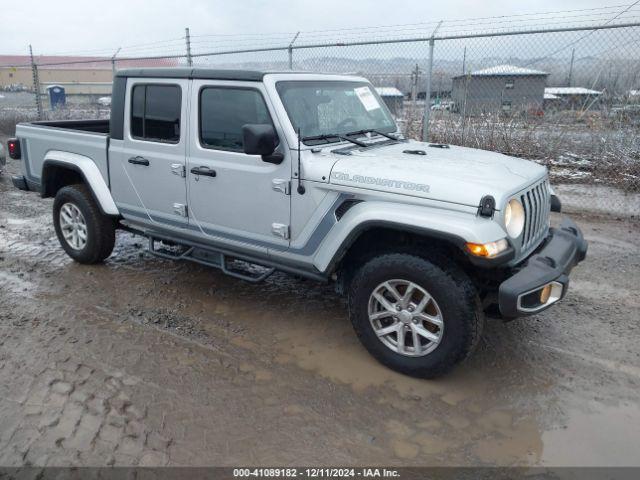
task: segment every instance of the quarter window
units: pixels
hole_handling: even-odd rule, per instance
[[[135,85],[132,94],[131,117],[131,135],[135,138],[152,141],[171,143],[178,143],[180,139],[181,95],[180,87],[173,85]]]
[[[243,151],[243,145],[242,126],[249,124],[272,124],[271,118],[263,98],[259,91],[252,89],[206,87],[200,91],[200,110],[199,129],[200,141],[203,147],[234,151]]]

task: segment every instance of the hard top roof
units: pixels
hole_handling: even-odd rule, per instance
[[[246,70],[217,69],[198,67],[176,67],[174,68],[134,68],[118,70],[115,75],[119,77],[167,78],[205,79],[220,80],[254,81],[258,82],[262,81],[265,75],[278,73],[289,74],[312,74],[318,72],[286,71],[268,71]]]

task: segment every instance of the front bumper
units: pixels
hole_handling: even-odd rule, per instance
[[[564,218],[558,228],[551,228],[547,240],[543,247],[530,256],[520,270],[502,283],[499,288],[498,298],[499,308],[503,318],[510,319],[543,311],[564,297],[568,289],[569,279],[569,274],[573,267],[585,258],[588,245],[577,225],[570,218]],[[544,302],[540,297],[540,293],[544,286],[548,286]]]

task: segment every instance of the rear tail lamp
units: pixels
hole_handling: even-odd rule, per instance
[[[17,139],[13,138],[8,140],[7,145],[10,158],[15,159],[20,159],[21,157],[21,152],[20,141]]]

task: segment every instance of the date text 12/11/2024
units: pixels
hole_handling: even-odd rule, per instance
[[[305,468],[301,469],[295,468],[239,468],[233,470],[233,478],[240,478],[260,477],[269,478],[355,478],[359,477],[366,478],[399,478],[400,474],[397,470],[382,468]]]

